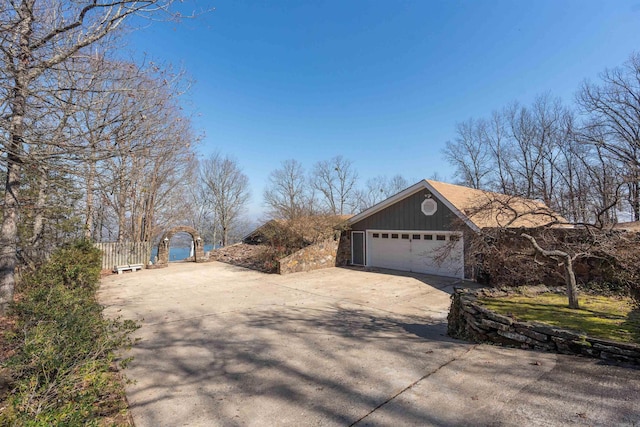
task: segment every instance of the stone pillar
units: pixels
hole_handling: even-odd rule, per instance
[[[168,237],[164,237],[159,243],[158,248],[158,264],[168,264],[169,258],[169,244],[170,240]]]
[[[199,235],[195,235],[197,236],[192,236],[194,239],[194,261],[197,262],[203,262],[205,261],[204,250],[204,243]]]

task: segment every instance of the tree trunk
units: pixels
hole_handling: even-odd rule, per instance
[[[95,171],[96,167],[95,162],[93,158],[93,152],[89,164],[89,169],[87,174],[86,189],[86,202],[85,213],[84,236],[87,240],[91,239],[93,231],[94,225],[93,223],[94,219],[94,201],[93,203],[94,196],[93,192],[95,176]]]
[[[156,191],[154,186],[154,192],[149,195],[145,208],[145,227],[143,239],[144,242],[150,242],[153,236],[153,231],[155,223],[154,222],[155,199]]]
[[[125,242],[126,228],[126,218],[125,207],[123,203],[119,203],[119,209],[117,214],[118,218],[118,232],[116,241],[119,243]],[[118,196],[119,202],[122,202],[123,197]]]
[[[45,169],[39,171],[38,184],[38,195],[34,207],[34,217],[31,237],[29,240],[29,248],[23,248],[24,251],[28,253],[29,262],[32,263],[35,259],[36,263],[44,258],[44,254],[42,250],[45,220],[44,212],[46,207],[47,201],[48,171]]]
[[[567,295],[569,302],[569,308],[574,309],[578,309],[579,307],[577,289],[577,285],[574,271],[573,270],[573,261],[570,255],[566,252],[558,250],[546,250],[542,248],[534,237],[526,233],[522,233],[521,236],[529,241],[536,252],[548,258],[555,259],[562,259],[565,276],[565,281],[567,289]]]
[[[576,278],[573,269],[573,263],[570,256],[567,255],[563,263],[564,268],[565,272],[565,281],[567,289],[567,295],[569,302],[569,308],[574,309],[579,309],[579,304],[578,299]]]
[[[638,174],[634,172],[634,177],[635,179],[632,185],[632,189],[633,189],[632,193],[633,195],[632,206],[634,218],[634,221],[640,221],[640,183],[638,179]]]
[[[15,269],[17,262],[17,228],[18,206],[17,200],[20,183],[20,175],[21,171],[20,158],[12,153],[7,156],[7,174],[5,188],[3,220],[0,230],[2,246],[0,248],[0,315],[5,315],[10,302],[12,302],[15,283]],[[10,146],[13,150],[19,146],[15,142],[16,138],[12,138]]]
[[[29,42],[32,31],[32,18],[31,11],[32,5],[27,2],[23,2],[20,8],[21,21],[16,29],[19,39],[19,54],[15,64],[14,77],[14,86],[11,94],[10,107],[10,123],[9,138],[7,150],[7,163],[2,226],[0,228],[0,241],[3,245],[0,249],[0,314],[5,315],[9,303],[13,300],[13,295],[15,284],[15,269],[17,262],[17,245],[18,231],[17,226],[19,211],[19,194],[21,181],[24,128],[24,119],[26,112],[28,81],[28,68],[31,60]]]
[[[129,183],[128,178],[123,170],[118,170],[118,178],[116,183],[118,192],[116,195],[116,209],[118,220],[118,229],[116,242],[120,243],[124,242],[127,231],[126,210],[127,212],[127,199],[129,192]]]
[[[222,246],[225,247],[227,246],[228,240],[228,232],[226,226],[223,226],[222,235]]]

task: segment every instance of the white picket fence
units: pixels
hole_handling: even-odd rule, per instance
[[[132,243],[128,242],[119,243],[115,242],[103,242],[99,243],[94,243],[94,246],[103,252],[102,265],[102,269],[112,270],[114,266],[128,264],[140,264],[147,265],[150,259],[151,251],[151,244],[147,242]]]

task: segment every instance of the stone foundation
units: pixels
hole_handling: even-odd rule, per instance
[[[590,337],[582,333],[565,330],[534,322],[517,322],[509,317],[493,312],[480,304],[477,300],[480,297],[498,297],[510,295],[508,291],[492,289],[471,290],[465,289],[456,289],[451,297],[452,301],[448,319],[448,336],[479,342],[486,342],[509,346],[568,354],[579,355],[632,364],[640,365],[640,345],[615,342],[597,338]],[[540,292],[549,290],[545,289],[536,289]]]

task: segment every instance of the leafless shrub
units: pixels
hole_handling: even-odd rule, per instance
[[[475,256],[478,280],[494,286],[518,286],[543,284],[554,286],[562,286],[567,284],[561,256],[542,256],[522,234],[530,235],[541,246],[550,252],[556,251],[570,256],[573,261],[573,271],[578,285],[584,290],[621,294],[629,294],[639,300],[640,294],[640,254],[637,250],[637,246],[640,242],[640,234],[590,228],[563,229],[559,228],[540,228],[532,230],[495,228],[485,230],[471,239],[470,245],[471,251]]]
[[[330,239],[338,239],[341,228],[341,224],[346,220],[347,216],[323,215],[315,215],[286,220],[271,220],[257,230],[248,239],[265,245],[269,248],[261,256],[266,269],[270,271],[277,269],[277,261],[307,246]]]

